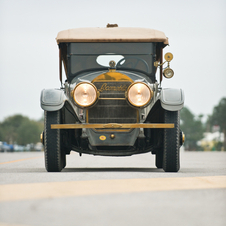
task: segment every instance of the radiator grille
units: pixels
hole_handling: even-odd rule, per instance
[[[131,82],[124,81],[122,82],[95,82],[94,84],[100,92],[100,96],[98,101],[96,105],[88,110],[88,122],[91,123],[135,123],[137,122],[138,114],[138,110],[134,108],[131,107],[127,102],[125,98],[125,92],[131,83]]]

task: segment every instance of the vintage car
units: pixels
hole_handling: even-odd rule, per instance
[[[59,47],[59,77],[61,84],[60,89],[44,89],[41,93],[41,106],[44,111],[45,122],[44,131],[41,136],[44,144],[45,162],[46,170],[50,172],[61,171],[66,165],[66,157],[72,150],[81,154],[89,154],[105,156],[127,156],[150,152],[156,156],[156,168],[162,168],[166,172],[177,172],[180,167],[179,151],[184,139],[184,135],[180,129],[180,112],[184,104],[184,94],[181,89],[161,88],[163,76],[168,79],[173,77],[174,73],[170,66],[170,62],[174,56],[170,53],[166,53],[163,60],[163,48],[169,44],[168,39],[162,31],[145,28],[125,28],[107,24],[107,28],[80,28],[65,30],[58,33],[56,40]],[[62,68],[64,68],[66,81],[62,83]]]

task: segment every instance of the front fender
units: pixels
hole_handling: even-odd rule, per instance
[[[177,111],[182,109],[184,105],[184,93],[182,89],[177,89],[167,88],[162,90],[160,94],[160,99],[162,108],[164,108],[166,110],[173,111]]]
[[[41,93],[40,104],[41,102],[41,107],[43,110],[50,111],[56,111],[62,108],[64,105],[66,98],[63,90],[57,89],[43,89]]]

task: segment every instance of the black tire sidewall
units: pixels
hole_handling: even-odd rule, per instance
[[[174,128],[170,129],[164,129],[164,140],[163,159],[163,168],[165,172],[178,172],[180,168],[180,158],[179,154],[180,146],[180,119],[180,112],[178,111],[169,111],[165,110],[164,117],[164,122],[167,123],[174,123]]]
[[[44,126],[45,130],[44,135],[44,141],[45,161],[45,166],[47,171],[50,172],[59,172],[62,170],[63,166],[63,160],[61,146],[61,141],[60,130],[58,129],[51,129],[51,124],[60,124],[60,111],[52,111],[54,112],[45,111],[45,121]]]

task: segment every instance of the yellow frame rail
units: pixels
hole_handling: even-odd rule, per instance
[[[111,129],[120,128],[174,128],[174,124],[156,123],[158,124],[152,123],[154,124],[144,123],[124,124],[111,123],[107,124],[88,124],[84,123],[86,124],[53,124],[51,125],[51,129],[74,129],[91,128],[113,128]]]

